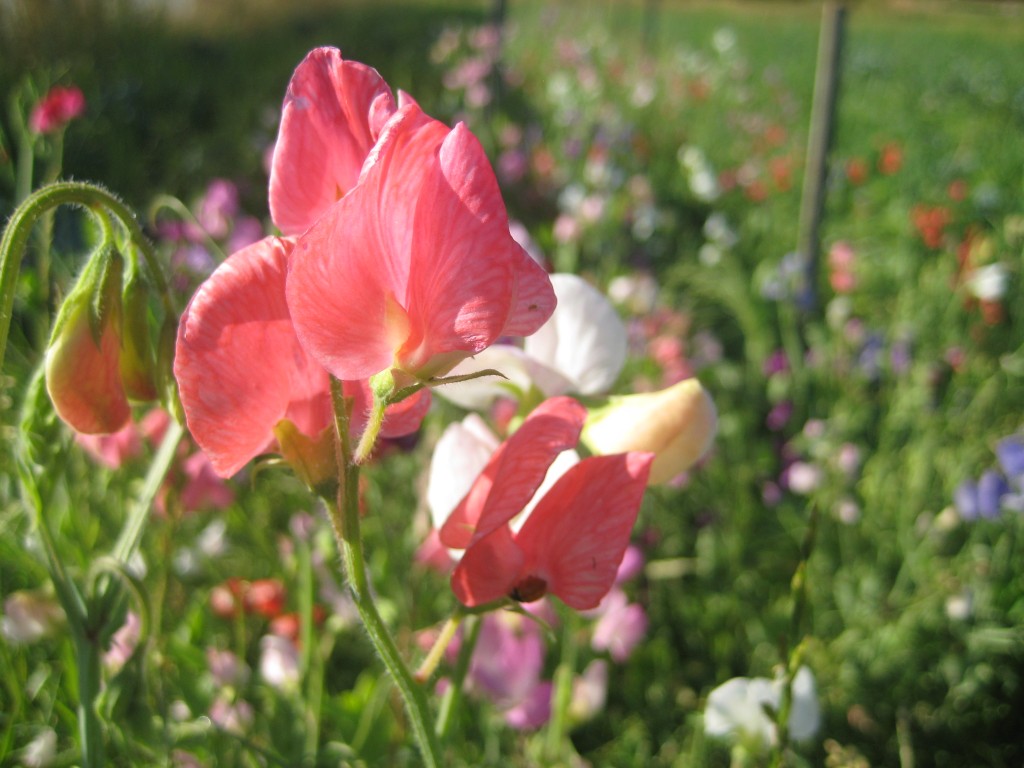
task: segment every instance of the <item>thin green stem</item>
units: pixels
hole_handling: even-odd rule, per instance
[[[569,707],[571,703],[573,682],[577,663],[577,639],[579,624],[579,616],[573,611],[568,611],[565,620],[562,641],[561,657],[554,676],[553,685],[551,718],[547,727],[545,743],[546,758],[552,763],[560,757],[565,743]]]
[[[373,406],[371,410],[369,420],[363,432],[354,457],[354,464],[363,464],[369,459],[378,438],[384,420],[386,408],[388,404],[388,400],[374,396]]]
[[[447,620],[428,654],[415,673],[415,678],[421,683],[425,683],[432,677],[461,623],[462,615],[457,613]]]
[[[435,734],[441,739],[446,738],[451,727],[453,713],[461,695],[474,651],[479,637],[482,624],[480,617],[469,615],[464,623],[468,628],[461,645],[454,673],[446,690],[443,695],[435,727]]]
[[[78,695],[78,718],[83,768],[100,768],[105,765],[105,751],[101,721],[96,706],[96,702],[101,686],[100,650],[98,638],[76,634],[74,640],[77,671]]]
[[[132,210],[110,193],[95,185],[77,182],[60,182],[42,188],[28,196],[13,213],[0,240],[0,369],[2,367],[13,309],[17,279],[28,241],[38,219],[55,207],[66,204],[82,206],[94,214],[102,210],[109,211],[117,218],[131,243],[142,252],[167,316],[176,316],[176,309],[167,282],[153,246],[144,235]]]
[[[808,597],[808,573],[809,561],[815,545],[820,515],[818,505],[812,503],[808,526],[801,549],[801,559],[792,578],[790,591],[793,606],[791,611],[788,646],[784,651],[786,663],[779,707],[776,713],[775,721],[778,737],[772,751],[771,767],[777,768],[785,763],[785,754],[789,745],[789,721],[793,700],[792,690],[795,678],[803,660],[805,644],[802,636]]]
[[[428,727],[429,711],[425,695],[402,658],[394,641],[376,606],[362,548],[359,512],[359,465],[352,461],[351,442],[349,433],[351,401],[344,396],[341,381],[331,378],[331,391],[335,414],[336,450],[339,472],[340,487],[337,502],[328,505],[335,534],[341,551],[346,574],[360,618],[373,645],[398,688],[424,763],[429,768],[440,766],[440,750],[432,729]]]
[[[151,464],[145,478],[142,490],[112,552],[113,557],[125,564],[138,548],[145,525],[149,517],[152,505],[176,456],[177,448],[184,435],[184,428],[172,418],[158,450]]]

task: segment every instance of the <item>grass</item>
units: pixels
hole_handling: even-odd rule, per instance
[[[430,64],[433,42],[446,26],[476,24],[488,16],[487,4],[438,2],[250,7],[241,23],[232,3],[197,21],[158,23],[133,16],[85,17],[80,35],[56,24],[48,5],[0,64],[0,90],[57,74],[86,90],[90,115],[67,130],[66,174],[101,180],[142,210],[157,191],[192,199],[216,175],[240,181],[246,211],[266,214],[261,154],[276,130],[276,110],[294,65],[315,44],[337,44],[439,114],[464,117],[499,162],[504,128],[520,127],[530,159],[549,153],[554,170],[506,180],[507,202],[558,266],[571,266],[604,287],[612,277],[647,269],[659,279],[659,311],[672,313],[678,324],[644,336],[620,383],[623,389],[656,384],[663,373],[648,344],[653,333],[675,337],[717,402],[721,422],[714,455],[683,487],[651,490],[636,533],[654,564],[631,593],[651,616],[649,636],[626,662],[612,667],[607,706],[570,733],[576,751],[596,766],[727,766],[737,755],[703,733],[701,717],[709,691],[732,676],[770,676],[798,647],[817,678],[824,723],[817,739],[785,755],[791,765],[1019,765],[1024,574],[1019,565],[1023,518],[1013,513],[967,525],[951,509],[956,486],[993,466],[995,441],[1021,429],[1024,357],[1019,304],[1024,244],[1013,219],[1024,214],[1024,75],[1018,67],[1024,24],[1014,6],[859,4],[851,8],[822,244],[848,241],[857,253],[855,290],[841,296],[830,287],[824,262],[810,311],[764,291],[793,249],[819,17],[814,4],[657,4],[654,36],[645,40],[645,4],[510,2],[505,64],[513,81],[499,104],[477,109],[443,84],[446,65]],[[229,577],[283,579],[294,602],[310,588],[302,552],[333,560],[323,529],[308,543],[288,532],[295,511],[315,512],[301,488],[283,472],[269,470],[235,483],[237,501],[224,512],[154,519],[148,532],[146,592],[161,630],[151,638],[157,652],[120,680],[144,687],[143,707],[111,694],[114,751],[126,761],[154,763],[173,746],[197,751],[220,765],[253,765],[261,748],[290,760],[303,753],[311,697],[282,695],[253,680],[235,692],[256,705],[251,743],[215,730],[209,743],[163,715],[183,700],[196,718],[216,700],[203,648],[231,648],[255,669],[264,626],[254,619],[227,624],[208,610],[210,592]],[[422,534],[421,470],[444,423],[462,413],[439,405],[416,448],[368,471],[366,534],[372,569],[404,651],[416,654],[414,632],[440,621],[452,604],[444,578],[409,566]],[[319,763],[413,765],[401,724],[359,633],[338,614],[322,630]],[[23,647],[0,645],[12,715],[1,720],[0,756],[8,761],[43,723],[57,727],[61,749],[73,751],[73,661],[65,641]],[[72,452],[60,493],[67,511],[55,521],[70,568],[84,572],[94,551],[108,548],[139,473],[98,471],[80,452]],[[454,765],[540,765],[540,737],[513,733],[483,701],[461,709],[452,744]],[[10,476],[0,478],[0,590],[5,594],[44,583]],[[964,293],[961,257],[973,248],[976,257],[1006,264],[1010,277],[1001,320],[990,323]],[[712,200],[695,197],[677,155],[682,145],[700,147],[716,172],[741,179]],[[556,232],[557,217],[572,213],[562,191],[575,184],[602,200],[604,214],[569,241]],[[173,560],[218,516],[226,521],[228,550],[182,573]],[[792,578],[803,558],[813,510],[819,519],[807,570],[807,610],[795,628]],[[915,206],[942,207],[948,216],[937,246],[927,245],[913,223]],[[705,222],[713,212],[726,216],[738,239],[710,259]],[[785,484],[794,460],[817,466],[825,478],[806,495]],[[645,238],[634,225],[650,202],[656,224]],[[781,348],[789,370],[768,373],[764,363]],[[793,414],[775,429],[766,421],[787,402]],[[734,46],[715,49],[715,33],[728,26]],[[839,456],[851,445],[861,459],[843,470]],[[641,86],[655,89],[651,101],[634,98]],[[899,166],[882,167],[893,150]]]

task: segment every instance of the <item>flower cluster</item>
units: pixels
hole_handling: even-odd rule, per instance
[[[997,518],[1001,512],[1011,510],[1024,513],[1024,440],[1018,435],[1012,435],[999,441],[995,448],[999,469],[991,468],[982,473],[979,479],[964,480],[956,489],[954,495],[955,507],[963,520],[972,521],[982,518]]]
[[[332,424],[329,377],[343,381],[345,394],[354,399],[352,432],[359,435],[365,426],[371,376],[388,372],[409,384],[444,375],[460,361],[505,335],[526,335],[536,330],[553,311],[554,297],[546,274],[512,238],[497,184],[479,143],[463,124],[450,129],[429,117],[404,94],[397,101],[375,69],[343,59],[336,49],[321,48],[311,52],[295,71],[287,92],[271,170],[269,210],[283,236],[265,238],[233,254],[200,288],[188,306],[179,327],[175,371],[189,428],[220,474],[232,475],[254,456],[274,448],[285,454],[313,486],[334,468],[330,440],[320,440]],[[424,390],[390,409],[381,435],[401,435],[416,429],[430,401]]]

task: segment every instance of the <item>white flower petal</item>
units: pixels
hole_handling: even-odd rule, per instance
[[[539,331],[526,339],[524,349],[528,356],[567,377],[572,383],[576,392],[582,394],[596,394],[607,390],[614,384],[624,364],[627,350],[627,331],[616,310],[604,295],[580,277],[568,274],[556,274],[551,277],[558,303],[552,316]],[[545,391],[549,396],[555,393]]]
[[[431,463],[427,491],[427,501],[434,527],[440,529],[451,513],[466,494],[500,443],[480,416],[471,413],[463,421],[450,424],[437,443]]]

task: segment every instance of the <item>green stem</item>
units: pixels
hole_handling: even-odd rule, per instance
[[[482,626],[482,620],[476,616],[469,616],[466,621],[469,628],[461,645],[454,674],[443,696],[435,728],[435,734],[443,740],[449,733],[452,720],[452,714],[459,699]]]
[[[356,465],[365,463],[369,458],[375,445],[385,418],[385,411],[388,404],[387,400],[383,398],[378,398],[375,393],[374,402],[370,414],[369,420],[363,432],[353,460]]]
[[[569,611],[566,616],[563,633],[561,658],[555,673],[553,683],[551,718],[547,727],[545,749],[548,761],[554,763],[561,755],[565,741],[569,707],[571,703],[573,683],[577,661],[577,637],[580,617],[573,611]]]
[[[462,615],[457,613],[448,619],[428,654],[415,673],[415,678],[421,683],[427,683],[436,670],[448,646],[451,642],[461,622]]]
[[[336,444],[340,485],[338,498],[334,504],[328,504],[335,535],[341,551],[346,575],[361,620],[372,643],[399,690],[424,763],[429,768],[437,768],[440,764],[440,750],[432,729],[428,728],[429,710],[424,692],[404,662],[392,637],[375,604],[362,548],[359,513],[359,465],[352,461],[351,442],[349,432],[349,410],[351,403],[343,394],[341,381],[331,378],[331,392],[335,415]]]
[[[791,596],[793,605],[790,620],[788,647],[783,651],[786,657],[786,665],[779,707],[775,715],[776,730],[778,737],[772,751],[771,767],[777,768],[785,763],[785,754],[789,745],[789,721],[793,700],[792,691],[794,680],[803,660],[805,645],[802,638],[803,626],[807,607],[808,591],[808,564],[815,545],[820,515],[817,504],[812,504],[808,526],[801,549],[801,558],[791,582]]]
[[[13,213],[0,240],[0,368],[2,368],[13,308],[18,275],[27,244],[35,224],[47,211],[64,204],[79,205],[94,213],[106,209],[118,219],[129,239],[143,254],[168,316],[176,316],[176,309],[155,250],[143,233],[133,212],[114,195],[95,185],[77,182],[60,182],[42,188],[28,196]]]
[[[76,659],[78,690],[78,716],[83,768],[100,768],[105,765],[104,745],[101,721],[95,704],[101,687],[100,647],[97,638],[85,637],[76,633],[74,642]]]
[[[142,490],[113,550],[113,556],[122,563],[126,563],[138,548],[145,525],[149,517],[152,505],[176,456],[178,446],[184,435],[184,427],[171,418],[161,444],[145,478]]]

